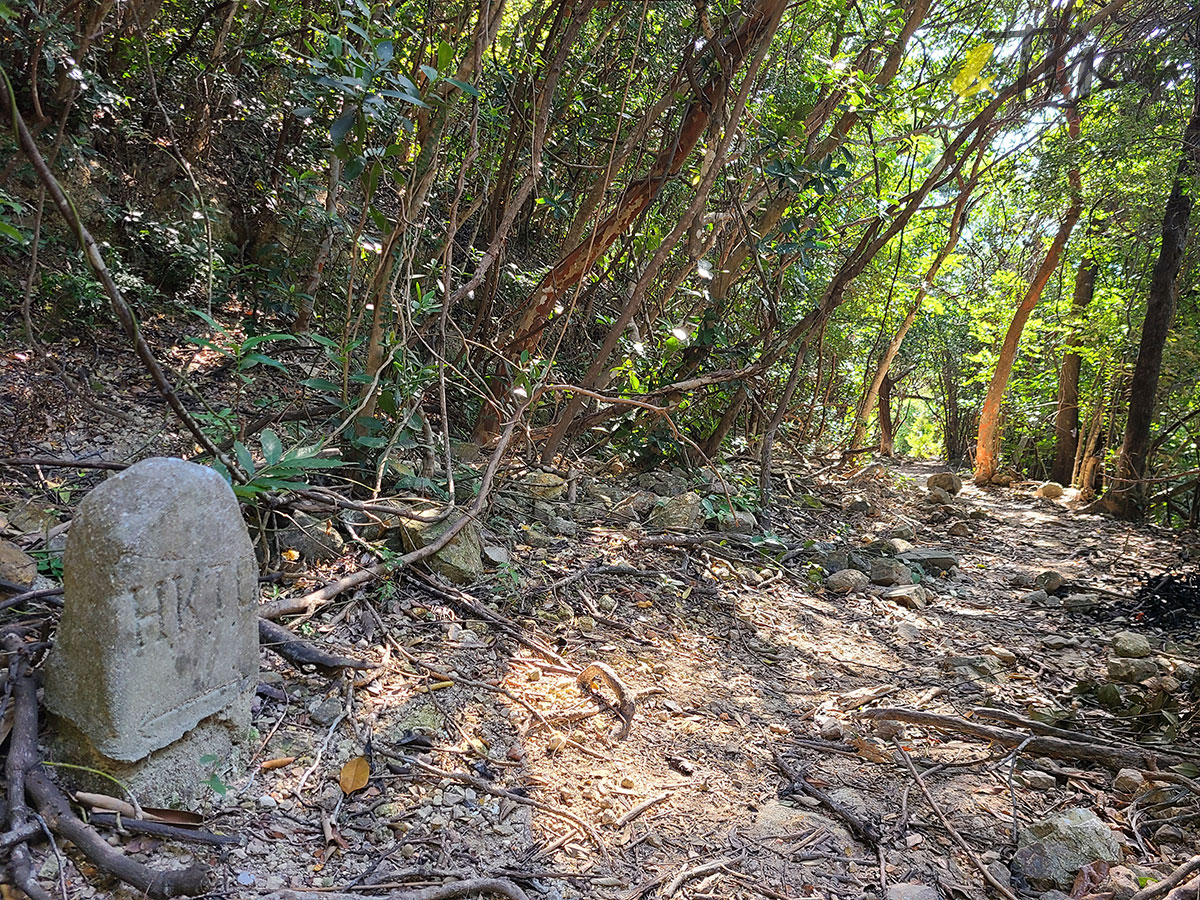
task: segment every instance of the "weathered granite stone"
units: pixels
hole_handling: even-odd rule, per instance
[[[182,759],[195,763],[206,754],[227,761],[233,741],[248,728],[250,703],[258,672],[257,567],[251,542],[232,489],[214,470],[177,459],[158,458],[142,461],[101,484],[82,501],[72,525],[64,556],[64,608],[54,648],[47,663],[45,702],[58,724],[64,753],[91,753],[89,764],[108,770],[121,769],[121,777],[138,789],[138,766],[157,753],[159,766],[146,766],[149,797],[171,789],[156,789],[165,769],[188,779],[179,769]],[[199,746],[185,746],[199,735],[204,737]],[[170,762],[162,758],[173,747]]]
[[[1019,846],[1012,860],[1014,877],[1036,890],[1070,887],[1079,869],[1098,859],[1113,863],[1121,860],[1120,846],[1110,829],[1090,809],[1074,808],[1058,813],[1021,830],[1018,841]]]
[[[927,548],[929,549],[917,549],[901,554],[900,559],[908,565],[919,565],[927,574],[936,575],[942,571],[946,571],[957,566],[959,562],[956,555],[944,549]]]
[[[721,509],[716,518],[717,531],[728,533],[754,533],[758,528],[757,518],[750,512],[746,511]]]
[[[871,582],[878,585],[889,586],[904,585],[913,583],[912,573],[906,564],[898,560],[884,557],[872,561],[870,573]]]
[[[455,534],[443,548],[426,560],[426,564],[434,571],[456,584],[472,584],[484,571],[482,556],[483,546],[481,525],[472,519]],[[400,517],[400,548],[405,552],[411,552],[435,542],[449,530],[458,519],[457,513],[440,519],[440,509],[432,507],[417,512],[411,517]]]
[[[825,582],[826,588],[832,592],[842,594],[863,590],[871,581],[865,573],[851,568],[845,568],[830,575]]]
[[[650,527],[665,529],[677,528],[688,530],[695,530],[701,522],[701,498],[699,494],[690,491],[675,497],[671,498],[655,508],[650,514],[648,521]]]
[[[958,494],[962,489],[962,482],[958,475],[952,472],[940,472],[930,475],[926,480],[926,486],[928,490],[939,489],[953,495]]]

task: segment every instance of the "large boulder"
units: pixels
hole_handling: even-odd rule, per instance
[[[958,475],[952,472],[939,472],[929,476],[926,481],[926,487],[931,490],[935,489],[939,489],[946,492],[951,495],[957,495],[962,489],[962,482]]]
[[[1035,890],[1070,889],[1079,870],[1085,866],[1098,860],[1114,863],[1121,861],[1120,845],[1110,829],[1090,810],[1075,807],[1034,823],[1020,832],[1017,850],[1012,860],[1013,874]]]

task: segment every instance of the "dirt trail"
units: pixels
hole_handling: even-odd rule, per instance
[[[1127,593],[1141,571],[1171,569],[1192,553],[1171,534],[1077,514],[1026,489],[963,489],[950,512],[925,502],[924,480],[938,465],[907,463],[845,479],[794,471],[768,540],[698,535],[681,546],[655,546],[642,529],[602,520],[543,547],[516,518],[494,518],[490,527],[513,543],[513,564],[497,571],[476,595],[565,660],[565,668],[468,615],[453,597],[409,576],[342,598],[299,629],[311,638],[388,664],[357,690],[319,676],[299,676],[271,658],[254,723],[263,738],[251,766],[218,774],[230,787],[226,800],[212,799],[215,829],[247,836],[247,844],[226,856],[224,896],[251,897],[279,888],[386,893],[388,888],[480,875],[511,878],[533,897],[880,897],[886,885],[923,884],[950,896],[984,896],[983,879],[929,807],[890,740],[897,733],[951,825],[1006,884],[1015,816],[1025,824],[1061,807],[1088,806],[1119,830],[1134,862],[1169,867],[1194,841],[1171,843],[1131,830],[1128,802],[1112,792],[1112,771],[1092,765],[1034,760],[975,739],[914,729],[883,731],[856,713],[879,704],[960,716],[979,706],[999,706],[1097,736],[1159,738],[1193,750],[1192,700],[1179,682],[1161,710],[1112,712],[1097,700],[1094,686],[1105,683],[1108,640],[1127,623],[1094,621],[1097,612],[1034,605],[1021,599],[1045,569],[1116,594]],[[925,577],[928,606],[908,609],[871,588],[840,597],[822,587],[821,561],[851,551],[869,562],[872,544],[898,528],[917,549],[940,548],[958,556],[958,569]],[[607,665],[636,700],[636,714],[623,740],[617,714],[600,708],[576,682],[575,673],[595,660]],[[1195,657],[1191,634],[1149,632],[1164,671]],[[347,798],[337,782],[343,765],[361,755],[371,763],[371,783]],[[775,763],[778,754],[825,797],[794,791]],[[588,574],[557,590],[545,586],[596,565],[625,567],[620,575]],[[68,882],[75,897],[112,894],[90,885],[71,865]],[[128,849],[162,865],[165,847],[141,838]]]

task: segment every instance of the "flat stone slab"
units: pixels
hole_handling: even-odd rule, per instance
[[[47,663],[45,702],[51,713],[69,722],[102,756],[125,763],[141,760],[176,741],[209,717],[219,716],[243,727],[249,722],[249,704],[258,670],[257,567],[250,539],[231,487],[214,470],[177,459],[159,458],[142,461],[101,484],[82,501],[70,530],[64,557],[64,608],[55,643]]]

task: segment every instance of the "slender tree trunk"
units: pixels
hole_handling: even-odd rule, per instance
[[[894,382],[889,372],[881,381],[878,390],[879,423],[880,433],[880,455],[890,459],[894,457],[894,430],[891,406],[891,398]]]
[[[1060,371],[1058,397],[1055,420],[1056,445],[1054,461],[1051,472],[1051,479],[1062,484],[1070,484],[1074,472],[1074,466],[1079,436],[1079,379],[1081,368],[1081,357],[1079,353],[1081,342],[1078,327],[1073,327]],[[1077,273],[1072,306],[1076,317],[1082,317],[1093,296],[1097,269],[1095,261],[1086,254],[1080,261]]]
[[[1196,72],[1195,96],[1191,117],[1185,132],[1182,152],[1164,214],[1160,252],[1153,271],[1137,360],[1132,379],[1125,432],[1112,489],[1104,498],[1105,507],[1121,518],[1141,518],[1147,493],[1141,480],[1145,475],[1149,454],[1151,428],[1164,348],[1177,303],[1177,281],[1186,245],[1193,199],[1193,180],[1200,171],[1200,72]]]

